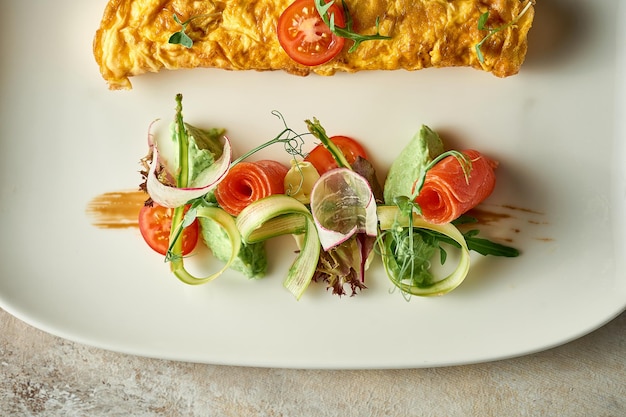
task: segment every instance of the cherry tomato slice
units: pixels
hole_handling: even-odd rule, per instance
[[[318,173],[322,174],[325,172],[338,167],[336,162],[329,151],[321,144],[313,149],[304,159],[305,161],[309,162],[317,169]],[[350,164],[354,163],[358,156],[367,159],[367,155],[365,149],[361,146],[359,142],[349,137],[343,136],[333,136],[330,139],[342,152]]]
[[[154,250],[162,255],[166,255],[169,245],[169,237],[171,228],[172,216],[175,209],[167,208],[154,204],[151,206],[143,206],[139,214],[139,229],[146,243]],[[182,237],[182,254],[186,255],[194,249],[198,241],[199,231],[198,221],[195,221],[183,230]],[[187,207],[185,212],[189,209]]]
[[[316,66],[329,61],[339,54],[343,48],[346,39],[334,35],[323,21],[316,9],[313,0],[296,0],[280,15],[277,26],[277,33],[279,42],[289,57],[301,64],[309,66]],[[328,11],[329,15],[334,14],[334,21],[336,26],[345,27],[345,18],[342,10],[335,2]]]

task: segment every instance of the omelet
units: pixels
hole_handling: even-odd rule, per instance
[[[285,53],[278,40],[276,27],[279,16],[293,0],[109,0],[93,42],[93,52],[103,77],[110,89],[132,89],[130,77],[150,72],[188,68],[208,67],[229,70],[280,70],[302,76],[313,73],[326,76],[341,72],[353,72],[367,70],[417,70],[430,67],[464,66],[487,71],[498,77],[507,77],[518,73],[527,53],[527,35],[532,25],[534,14],[533,6],[521,13],[529,0],[344,0],[354,21],[354,30],[364,34],[374,34],[377,30],[390,39],[363,42],[350,53],[351,41],[346,41],[344,48],[335,58],[321,65],[309,67],[295,62]],[[167,42],[171,35],[181,30],[181,23],[195,16],[186,27],[186,33],[193,41],[191,48]],[[485,28],[502,28],[482,43],[479,56],[475,46],[489,34],[489,29],[479,30],[478,21],[486,12],[489,16]]]

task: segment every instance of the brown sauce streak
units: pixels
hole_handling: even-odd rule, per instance
[[[97,227],[105,229],[121,229],[125,228],[138,227],[138,215],[141,208],[147,198],[147,194],[142,191],[118,191],[101,194],[95,197],[88,203],[86,211],[88,215],[92,218],[92,224]]]
[[[479,208],[474,208],[467,213],[468,215],[477,219],[478,223],[486,225],[491,225],[500,221],[514,217],[509,214],[491,211]]]
[[[477,219],[480,224],[490,225],[506,219],[511,219],[516,217],[508,213],[492,211],[487,210],[479,206],[469,211],[467,214]],[[502,205],[498,206],[511,211],[516,211],[527,214],[540,215],[544,215],[544,213],[530,209],[518,207],[510,205]],[[535,220],[536,219],[527,219],[527,223],[536,225],[547,224],[547,222]],[[512,230],[516,233],[520,233],[520,229],[516,228]]]
[[[138,214],[148,196],[145,192],[128,190],[126,191],[120,191],[104,193],[93,198],[87,206],[86,212],[92,219],[92,224],[97,227],[105,229],[121,229],[134,227],[138,227]],[[516,217],[508,213],[488,210],[479,207],[470,210],[467,214],[477,219],[479,224],[488,225],[493,225],[505,220],[514,218]],[[509,205],[501,205],[502,208],[515,211],[532,214],[543,215],[543,213],[529,209],[517,207]],[[528,223],[539,225],[547,223],[529,219]],[[550,242],[554,240],[551,238],[538,238],[539,241]],[[518,228],[510,229],[516,234],[522,231]],[[513,242],[513,239],[503,239],[508,242]]]
[[[527,213],[535,214],[539,215],[543,215],[544,213],[530,209],[519,207],[511,205],[502,205],[501,207],[512,210],[519,211]]]
[[[544,213],[535,210],[509,205],[501,205],[499,206],[509,212],[494,211],[488,210],[480,206],[469,211],[467,214],[475,218],[479,224],[491,226],[507,219],[515,219],[519,217],[509,213],[515,211],[521,213],[523,218],[530,214],[533,215],[543,216]],[[535,225],[544,225],[548,224],[547,222],[529,218],[525,220],[530,224]],[[555,239],[547,237],[541,237],[535,239],[542,242],[551,242]],[[513,233],[517,234],[521,233],[521,229],[516,227],[510,229]],[[505,238],[501,240],[512,244],[514,240],[513,238]]]

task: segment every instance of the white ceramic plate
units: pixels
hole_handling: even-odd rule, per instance
[[[626,305],[625,221],[626,93],[624,80],[625,32],[617,33],[626,20],[617,0],[540,0],[527,61],[519,75],[503,80],[472,69],[449,69],[300,78],[280,73],[239,73],[209,70],[179,71],[135,78],[132,92],[108,92],[91,55],[91,40],[107,0],[38,2],[2,2],[1,49],[0,234],[0,307],[29,323],[64,338],[112,350],[153,357],[223,364],[313,368],[361,368],[422,367],[472,363],[521,355],[559,345],[592,331],[620,313]],[[148,125],[156,118],[172,120],[175,93],[184,93],[185,120],[200,127],[226,126],[238,153],[273,137],[283,127],[270,111],[281,111],[292,128],[304,131],[303,119],[317,116],[331,133],[353,135],[365,143],[383,177],[392,160],[423,122],[439,132],[450,146],[478,148],[500,161],[499,184],[484,208],[502,216],[484,232],[494,239],[508,239],[524,253],[519,259],[479,259],[461,288],[443,297],[405,301],[391,286],[377,264],[368,275],[368,290],[355,297],[339,299],[315,284],[298,303],[280,285],[291,259],[290,248],[273,258],[269,278],[253,282],[231,273],[204,287],[187,287],[170,275],[161,257],[147,250],[136,229],[104,230],[93,226],[85,207],[101,193],[134,188],[139,183],[138,160],[144,155]],[[286,159],[280,148],[272,148],[263,155]]]

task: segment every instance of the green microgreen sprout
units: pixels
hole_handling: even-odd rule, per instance
[[[439,245],[439,241],[428,234],[422,232],[425,230],[414,226],[413,213],[421,214],[421,210],[418,204],[407,196],[399,196],[394,198],[393,204],[398,208],[394,226],[384,231],[380,232],[377,238],[378,245],[388,247],[383,252],[395,260],[396,268],[392,280],[397,283],[404,281],[409,281],[411,286],[426,287],[432,283],[433,277],[430,271],[432,257],[438,249],[440,256],[440,262],[443,266],[447,259],[447,252]],[[401,291],[404,298],[409,301],[411,295],[407,292]]]
[[[187,35],[186,30],[190,22],[195,19],[203,17],[212,17],[220,14],[218,13],[212,13],[206,14],[195,15],[183,22],[182,22],[175,13],[173,16],[173,20],[181,26],[181,30],[178,31],[172,34],[168,40],[168,43],[173,44],[179,44],[187,48],[191,48],[193,45],[193,40]]]
[[[469,179],[472,167],[472,163],[468,156],[467,156],[461,152],[455,150],[451,150],[443,153],[439,155],[430,162],[423,170],[419,178],[416,182],[413,200],[417,197],[422,189],[425,182],[427,172],[443,159],[447,157],[452,156],[456,158],[460,164],[464,174],[467,183]]]
[[[478,21],[478,30],[482,31],[487,30],[488,34],[479,42],[475,45],[475,49],[478,59],[481,64],[484,63],[485,59],[484,55],[481,49],[484,43],[491,37],[497,33],[510,27],[516,24],[521,18],[530,8],[535,2],[534,0],[529,0],[525,6],[519,14],[511,21],[499,27],[493,28],[489,28],[486,26],[489,18],[489,13],[488,11],[480,15]]]
[[[329,26],[331,32],[337,36],[352,40],[354,43],[348,51],[353,53],[362,42],[370,40],[387,40],[392,38],[388,36],[381,35],[379,29],[379,16],[376,20],[376,34],[372,35],[364,35],[354,32],[352,28],[353,20],[348,8],[343,0],[341,2],[345,18],[346,24],[345,28],[336,26],[335,21],[334,13],[329,13],[329,9],[335,2],[335,0],[325,3],[325,0],[314,0],[315,7],[325,24]]]

